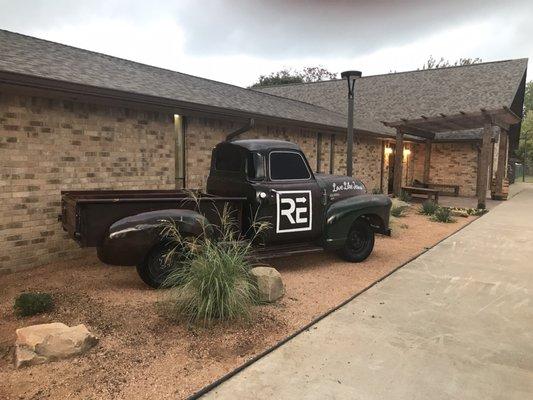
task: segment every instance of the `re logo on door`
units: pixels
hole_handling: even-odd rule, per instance
[[[308,231],[312,229],[312,202],[311,191],[305,190],[300,191],[280,191],[276,192],[277,215],[276,228],[276,233],[284,233],[291,232]]]

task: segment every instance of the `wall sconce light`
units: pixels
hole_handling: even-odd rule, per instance
[[[385,156],[388,156],[393,153],[393,149],[390,147],[385,147],[384,152]]]
[[[406,158],[411,154],[411,150],[407,148],[404,148],[403,152],[403,156]]]

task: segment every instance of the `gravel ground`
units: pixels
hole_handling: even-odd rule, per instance
[[[286,288],[286,294],[277,304],[255,307],[251,321],[228,324],[218,324],[210,328],[198,328],[166,319],[161,309],[161,301],[165,299],[165,292],[150,289],[138,278],[134,268],[105,266],[93,256],[75,261],[66,261],[0,277],[0,399],[66,399],[70,398],[115,399],[184,398],[266,349],[424,250],[455,231],[475,217],[461,218],[451,225],[433,222],[410,209],[407,216],[392,222],[393,237],[377,237],[374,253],[364,263],[352,264],[342,261],[334,254],[318,254],[274,260],[271,264],[281,272]],[[13,347],[16,328],[29,325],[57,321],[72,325],[83,323],[100,338],[99,344],[83,356],[19,370],[13,368]],[[15,296],[24,291],[46,291],[52,293],[57,308],[48,314],[22,319],[14,317],[12,306]]]

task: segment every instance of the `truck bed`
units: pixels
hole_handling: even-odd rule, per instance
[[[238,222],[242,223],[242,210],[245,197],[221,197],[212,195],[196,190],[92,190],[88,191],[61,191],[62,212],[60,219],[64,230],[83,247],[94,247],[99,245],[103,239],[110,225],[123,218],[145,212],[167,209],[186,209],[197,210],[207,218],[210,222],[215,224],[219,223],[219,216],[225,204],[230,207],[234,216]]]

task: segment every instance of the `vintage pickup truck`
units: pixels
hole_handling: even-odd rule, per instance
[[[62,192],[62,213],[60,217],[64,230],[83,247],[97,247],[98,258],[105,263],[115,265],[135,265],[142,280],[152,287],[159,287],[164,280],[168,269],[164,264],[165,243],[160,234],[162,221],[174,220],[182,235],[200,235],[204,223],[219,224],[219,212],[224,205],[232,207],[243,237],[248,232],[252,218],[269,222],[269,228],[256,252],[258,258],[269,258],[325,250],[336,250],[346,259],[355,263],[365,260],[373,250],[375,233],[391,234],[388,226],[391,201],[387,196],[368,194],[363,183],[351,177],[320,174],[313,173],[302,151],[296,144],[284,141],[255,139],[220,142],[213,150],[210,173],[207,183],[207,194],[196,190],[194,196],[187,190],[72,191]]]

